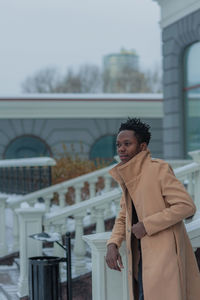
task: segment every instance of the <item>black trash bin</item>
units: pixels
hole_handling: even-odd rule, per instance
[[[38,256],[29,258],[29,294],[30,300],[60,300],[61,298],[60,284],[59,271],[59,263],[62,259],[58,257],[48,256]]]

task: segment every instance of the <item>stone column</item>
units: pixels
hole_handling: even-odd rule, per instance
[[[120,249],[120,251],[124,265],[124,269],[120,272],[113,270],[109,269],[106,264],[105,259],[106,252],[107,246],[106,248],[106,243],[110,236],[110,232],[106,232],[102,233],[94,234],[91,235],[83,236],[83,238],[88,244],[91,248],[92,252],[92,290],[93,300],[105,300],[109,299],[122,300],[129,300],[128,287],[128,283],[127,268],[128,270],[127,262],[125,245],[124,243]]]
[[[20,245],[20,275],[18,283],[18,296],[23,297],[28,295],[28,257],[41,256],[42,254],[42,242],[33,239],[29,237],[30,235],[42,232],[42,217],[46,210],[39,208],[35,208],[29,207],[31,208],[20,208],[15,210],[17,214],[19,219]]]
[[[6,239],[6,230],[5,213],[5,209],[7,197],[0,197],[0,228],[0,257],[4,256],[4,255],[8,254],[8,251]]]

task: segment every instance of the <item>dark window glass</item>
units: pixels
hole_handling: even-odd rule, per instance
[[[116,155],[116,137],[112,135],[106,135],[97,140],[92,147],[90,153],[90,158],[92,159],[96,159],[98,158],[106,160],[112,160],[114,155]]]
[[[200,42],[199,42],[192,45],[186,49],[185,53],[184,74],[184,89],[185,95],[184,100],[185,100],[184,104],[185,108],[185,133],[186,149],[186,153],[195,150],[200,149]]]
[[[22,136],[18,138],[17,138],[10,143],[7,148],[3,157],[7,159],[20,158],[38,157],[43,156],[50,156],[50,151],[46,144],[40,139],[36,137],[30,136]]]

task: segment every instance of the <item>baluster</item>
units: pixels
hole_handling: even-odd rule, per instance
[[[121,208],[120,207],[120,198],[115,199],[114,201],[116,208],[116,215],[117,217]]]
[[[94,209],[96,210],[96,233],[105,232],[104,214],[104,208],[98,208]]]
[[[96,185],[97,179],[95,178],[93,179],[91,179],[87,182],[89,182],[89,190],[90,196],[89,197],[91,198],[95,197],[96,193]]]
[[[105,192],[109,192],[111,189],[111,183],[112,179],[110,175],[108,174],[107,173],[104,177],[105,191]],[[112,213],[110,203],[106,203],[108,204],[105,204],[105,216],[106,218],[110,218],[112,215]]]
[[[82,201],[81,196],[81,190],[84,185],[84,183],[80,183],[78,184],[77,184],[74,186],[75,190],[75,203],[78,203]]]
[[[190,175],[189,173],[187,177],[188,181],[188,186],[187,190],[190,196],[194,199],[194,194],[193,179],[193,173],[190,173]]]
[[[79,274],[84,273],[85,269],[86,269],[85,258],[86,251],[86,247],[85,243],[82,238],[83,234],[83,221],[84,215],[76,215],[75,218],[75,236],[74,253],[76,258],[75,259],[75,270],[76,274]]]
[[[47,214],[50,210],[50,208],[51,196],[45,196],[44,200],[45,204],[45,212],[47,212]]]
[[[54,252],[53,250],[54,256],[62,257],[65,257],[65,253],[64,249],[55,242],[54,245]],[[61,237],[61,240],[59,241],[62,245],[62,224],[61,222],[59,223],[54,224],[54,232],[58,233]]]
[[[19,224],[17,215],[15,211],[13,211],[13,242],[12,251],[15,252],[19,250]]]
[[[0,200],[0,229],[0,257],[6,255],[8,253],[8,249],[6,239],[6,228],[5,215],[5,211],[6,201],[7,197],[1,197]]]
[[[200,208],[200,172],[199,170],[195,172],[194,181],[194,201],[196,205],[198,211]]]
[[[66,190],[64,191],[60,191],[59,194],[59,206],[60,208],[64,208],[66,205]]]
[[[105,191],[107,192],[111,190],[111,185],[112,179],[110,175],[109,174],[105,174],[107,175],[104,175],[104,177]]]
[[[97,178],[94,178],[89,180],[89,184],[90,198],[92,198],[96,196],[96,186]],[[95,213],[94,208],[91,208],[91,224],[95,223],[96,222],[95,217]]]

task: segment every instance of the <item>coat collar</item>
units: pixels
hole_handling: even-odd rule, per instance
[[[148,149],[140,152],[125,164],[121,163],[120,163],[113,168],[109,171],[110,175],[118,182],[121,183],[119,184],[125,183],[139,176],[141,173],[144,165],[149,161],[150,157],[150,152]]]

